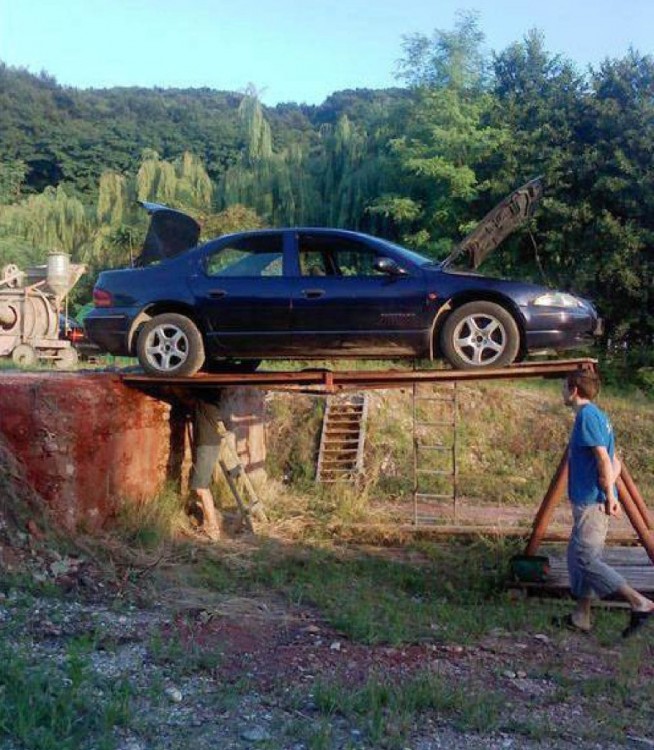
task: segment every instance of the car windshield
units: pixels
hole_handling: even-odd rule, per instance
[[[390,241],[378,239],[378,241],[382,246],[386,246],[396,254],[401,256],[411,263],[418,266],[431,265],[437,264],[440,262],[426,257],[397,244],[390,242]]]

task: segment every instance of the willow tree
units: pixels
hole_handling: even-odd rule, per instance
[[[360,190],[360,183],[356,176],[365,163],[367,138],[365,131],[355,126],[346,115],[341,115],[335,126],[324,125],[320,132],[323,148],[323,161],[320,187],[323,201],[323,215],[326,223],[333,226],[356,228],[359,219],[363,214],[367,197]]]
[[[159,203],[190,213],[199,218],[205,217],[211,213],[214,187],[201,160],[189,152],[172,161],[161,159],[155,150],[145,149],[137,175],[129,176],[108,172],[103,174],[100,181],[96,214],[98,225],[91,251],[86,259],[98,268],[128,265],[138,251],[143,241],[147,225],[147,213],[138,207],[139,201]]]
[[[241,204],[251,208],[268,223],[273,225],[292,224],[302,220],[308,203],[306,193],[308,186],[306,181],[299,177],[305,168],[305,155],[301,146],[296,144],[276,154],[272,147],[271,129],[255,91],[250,88],[243,98],[238,109],[243,145],[239,159],[224,173],[220,186],[218,205],[223,209],[236,204]]]
[[[75,259],[83,258],[92,239],[93,231],[93,222],[82,203],[76,198],[67,195],[63,187],[47,187],[42,194],[31,196],[12,205],[3,207],[0,219],[5,237],[14,236],[30,249],[30,261],[35,259],[44,260],[50,251],[63,251],[68,253]]]
[[[143,159],[136,176],[136,191],[138,200],[162,203],[182,210],[200,212],[210,211],[213,197],[213,184],[207,173],[202,160],[187,151],[179,158],[172,161],[162,160],[156,151],[147,148],[143,155]]]

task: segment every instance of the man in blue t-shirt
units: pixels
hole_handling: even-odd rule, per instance
[[[623,636],[629,636],[642,627],[651,616],[654,621],[654,603],[627,584],[623,577],[601,560],[610,517],[619,515],[621,510],[615,485],[621,466],[615,455],[615,441],[611,423],[607,415],[592,402],[599,392],[600,381],[596,371],[578,370],[568,375],[563,385],[563,402],[572,408],[576,415],[568,447],[568,493],[573,513],[573,527],[568,548],[568,563],[571,591],[577,602],[575,610],[561,622],[567,626],[587,633],[591,628],[590,614],[593,593],[601,597],[618,593],[631,605],[630,625],[623,631]]]

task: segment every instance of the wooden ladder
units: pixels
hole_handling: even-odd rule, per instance
[[[367,394],[356,393],[328,396],[323,422],[316,474],[316,481],[322,483],[331,483],[352,480],[363,471],[363,454],[368,406]]]

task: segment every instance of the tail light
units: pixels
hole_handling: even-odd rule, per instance
[[[83,330],[74,329],[70,331],[68,336],[69,340],[75,343],[82,341],[85,337]]]
[[[101,288],[95,287],[93,291],[93,302],[95,307],[111,307],[113,304],[113,299],[111,293]]]

